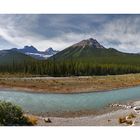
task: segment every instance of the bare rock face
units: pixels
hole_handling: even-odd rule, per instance
[[[71,46],[74,47],[80,47],[84,48],[88,46],[88,47],[99,48],[104,48],[101,44],[100,46],[100,42],[99,44],[96,39],[90,38],[89,39],[80,41],[80,42],[73,45]]]

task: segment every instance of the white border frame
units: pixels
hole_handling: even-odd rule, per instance
[[[127,14],[135,14],[140,13],[140,1],[138,0],[4,0],[0,1],[0,13],[3,14],[38,14],[43,14],[41,13],[48,14],[93,14],[116,14],[120,13]],[[0,135],[1,139],[6,140],[29,140],[27,139],[34,140],[45,140],[49,139],[54,140],[52,139],[59,140],[73,140],[71,139],[84,140],[94,139],[101,140],[99,139],[105,140],[105,139],[109,140],[128,139],[126,140],[133,139],[137,139],[137,134],[139,137],[139,128],[137,127],[82,127],[21,127],[0,127]]]

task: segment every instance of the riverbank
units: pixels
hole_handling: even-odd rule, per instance
[[[49,117],[52,122],[50,123],[45,123],[43,118],[38,118],[38,124],[36,125],[43,126],[121,126],[126,124],[120,124],[119,121],[118,121],[121,116],[125,116],[131,113],[133,111],[129,110],[119,110],[117,111],[108,113],[96,116],[93,115],[81,117],[70,118],[54,117]],[[139,124],[140,126],[140,123]]]
[[[7,76],[6,78],[6,75],[0,77],[0,88],[11,88],[15,90],[42,92],[45,93],[82,93],[87,92],[102,91],[106,91],[115,89],[126,88],[140,85],[140,74],[127,74],[125,75],[119,75],[99,76],[95,76],[67,77],[34,77],[26,76],[28,77],[20,76],[22,77]]]
[[[111,109],[113,110],[110,111],[102,114],[97,114],[75,117],[49,117],[49,118],[51,121],[51,123],[45,123],[44,119],[46,118],[44,117],[40,117],[36,116],[36,117],[38,120],[37,125],[42,126],[132,126],[130,125],[136,126],[140,126],[140,114],[137,114],[134,110],[133,108],[116,108],[116,110]],[[130,104],[133,106],[138,106],[140,105],[140,101],[136,101]],[[127,118],[127,124],[126,122],[122,122],[119,120],[124,118]],[[131,123],[132,121],[132,125]]]

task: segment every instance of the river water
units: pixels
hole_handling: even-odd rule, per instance
[[[22,107],[24,111],[28,111],[34,113],[57,112],[55,111],[77,111],[89,109],[99,109],[104,107],[108,105],[109,104],[124,101],[132,100],[136,100],[140,99],[140,87],[134,87],[132,88],[122,89],[109,91],[103,92],[84,93],[74,94],[52,94],[46,93],[48,94],[40,93],[35,93],[19,91],[1,90],[0,91],[0,100],[2,100],[9,101],[18,105]]]

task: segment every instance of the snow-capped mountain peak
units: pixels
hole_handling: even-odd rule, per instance
[[[24,48],[20,49],[19,50],[24,53],[30,52],[31,53],[37,53],[38,51],[35,47],[31,45],[32,46],[24,46]]]
[[[23,46],[25,47],[20,49],[14,48],[10,49],[12,50],[15,50],[24,54],[28,55],[37,59],[43,59],[41,60],[47,59],[47,58],[52,56],[58,52],[59,51],[53,50],[54,49],[50,47],[44,51],[38,51],[35,47],[31,45],[32,46],[25,45],[27,46]]]
[[[52,49],[54,48],[49,47],[49,48],[45,50],[45,53],[49,55],[53,55],[57,53],[58,51]]]

